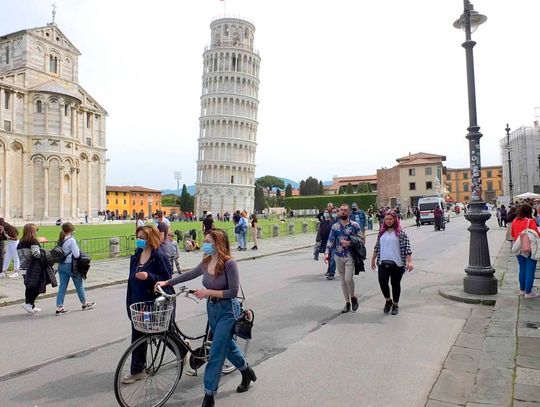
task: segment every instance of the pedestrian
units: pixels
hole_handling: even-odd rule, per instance
[[[17,228],[11,225],[4,222],[4,235],[7,240],[5,240],[5,254],[4,259],[2,265],[2,273],[1,273],[4,277],[7,276],[7,272],[12,258],[14,267],[13,273],[8,277],[14,278],[18,278],[20,266],[19,257],[17,253],[17,247],[19,243],[18,236],[18,232]]]
[[[371,204],[367,212],[367,229],[369,230],[373,230],[373,222],[374,212],[373,207]]]
[[[240,228],[235,227],[237,226],[239,222],[241,217],[240,214],[240,210],[236,210],[236,211],[233,216],[233,222],[235,226],[234,233],[235,233],[236,241],[238,242],[238,246],[237,249],[239,250],[241,249],[240,240],[241,239],[240,234]]]
[[[157,282],[170,279],[172,275],[170,264],[165,254],[161,248],[160,234],[154,225],[146,225],[137,229],[136,249],[134,254],[130,257],[130,263],[126,297],[126,305],[128,317],[131,321],[130,305],[141,302],[153,301],[155,298],[154,287]],[[144,371],[146,362],[146,348],[141,346],[136,349],[132,354],[131,361],[130,374],[124,376],[121,380],[123,384],[131,384],[138,380],[142,379],[147,375]],[[132,325],[131,343],[133,343],[145,334],[135,330]],[[163,290],[170,294],[174,293],[173,287],[167,287]]]
[[[327,205],[326,210],[327,212],[331,214],[333,209],[334,209],[334,206],[332,202],[328,202]],[[316,217],[321,223],[324,218],[324,213],[325,211],[321,211]]]
[[[248,391],[251,382],[257,380],[255,373],[249,365],[233,338],[233,332],[236,320],[240,313],[240,307],[237,297],[239,286],[239,275],[236,261],[231,256],[229,241],[226,233],[220,229],[213,229],[205,237],[203,245],[205,256],[200,264],[192,270],[167,281],[161,281],[157,283],[163,287],[171,287],[177,284],[192,280],[202,275],[202,283],[205,288],[195,291],[195,296],[200,299],[207,298],[206,304],[209,326],[213,334],[212,344],[204,375],[204,389],[205,395],[202,407],[208,407],[214,406],[214,397],[217,392],[221,376],[222,367],[226,358],[241,372],[242,380],[237,389],[239,393]]]
[[[5,226],[7,223],[3,220],[5,219],[0,217],[0,265],[3,265],[5,254],[5,250],[7,238],[5,232]],[[0,278],[4,278],[8,276],[1,270],[0,271]]]
[[[416,227],[420,227],[421,225],[421,215],[420,211],[418,207],[416,207],[414,211],[414,214],[416,222]]]
[[[323,213],[323,220],[320,222],[316,238],[316,241],[319,245],[318,253],[325,253],[328,240],[332,226],[336,221],[331,215],[326,208]],[[332,280],[335,276],[335,271],[336,267],[335,263],[334,256],[335,249],[333,247],[329,252],[329,259],[327,269],[325,276],[327,280]]]
[[[36,236],[38,229],[36,225],[31,223],[25,225],[23,229],[23,235],[17,247],[18,255],[21,261],[20,268],[24,270],[25,298],[25,303],[20,305],[30,316],[41,311],[41,309],[35,306],[35,302],[40,293],[45,293],[46,289],[46,285],[50,284],[54,287],[58,286],[54,271],[47,261]]]
[[[496,210],[496,216],[498,224],[498,227],[501,228],[502,226],[501,209],[502,208],[497,207]]]
[[[62,229],[57,243],[62,249],[65,259],[59,262],[58,267],[58,273],[60,281],[56,302],[57,307],[56,312],[57,316],[63,315],[69,312],[64,306],[64,300],[70,278],[73,280],[80,303],[83,311],[89,310],[95,307],[95,302],[87,302],[83,279],[75,260],[79,258],[80,254],[80,250],[74,236],[75,228],[71,223],[67,222],[62,225]]]
[[[359,208],[357,203],[353,203],[352,206],[352,211],[350,215],[350,219],[358,224],[360,228],[361,232],[361,236],[365,239],[366,219],[366,215],[364,211]]]
[[[254,246],[250,249],[254,250],[258,250],[258,239],[257,235],[258,231],[257,224],[258,226],[258,220],[256,214],[254,214],[252,215],[251,224],[252,238],[254,242]]]
[[[86,210],[84,215],[85,221],[85,223],[88,223],[88,213]]]
[[[385,300],[383,311],[386,315],[390,310],[392,315],[397,315],[399,311],[399,302],[401,291],[401,280],[406,268],[409,272],[413,270],[412,253],[409,239],[406,233],[401,229],[399,216],[394,212],[390,211],[385,216],[383,224],[377,238],[371,262],[371,266],[374,271],[378,269],[378,278],[380,287]],[[392,286],[392,297],[390,294],[389,279]]]
[[[341,279],[341,285],[345,301],[345,306],[342,310],[342,314],[351,311],[356,311],[358,308],[358,300],[355,294],[354,276],[355,266],[350,250],[351,243],[349,238],[354,235],[361,237],[361,231],[358,224],[349,218],[350,210],[348,204],[342,204],[339,209],[339,216],[340,220],[334,223],[331,228],[325,254],[325,260],[328,264],[331,251],[335,248],[334,258],[336,263],[336,267]]]
[[[144,226],[145,224],[144,218],[144,214],[142,211],[137,214],[136,227],[136,232],[138,228]]]
[[[179,247],[177,241],[175,240],[175,236],[173,232],[169,232],[168,236],[167,255],[168,253],[169,260],[171,267],[171,273],[174,273],[175,265],[178,274],[181,274],[181,270],[179,262]]]
[[[214,228],[214,222],[213,217],[211,212],[207,212],[206,216],[202,223],[202,229],[203,235],[206,235],[210,230]]]
[[[435,231],[440,231],[443,227],[443,221],[444,223],[443,215],[443,211],[439,205],[437,205],[433,211],[434,221]],[[398,216],[399,218],[399,214],[397,214]]]
[[[507,223],[512,222],[508,220],[508,212],[505,206],[506,205],[501,205],[500,209],[500,213],[501,223],[505,228],[507,227]]]
[[[167,245],[168,243],[168,237],[167,239],[169,227],[164,216],[162,211],[158,210],[154,215],[154,222],[158,230],[160,238],[160,241],[162,245]]]
[[[239,236],[239,244],[240,248],[239,250],[243,251],[247,250],[247,231],[248,227],[247,212],[243,210],[240,214],[240,218],[237,225]]]
[[[519,283],[521,294],[525,296],[525,298],[535,298],[540,297],[540,294],[532,291],[534,280],[537,261],[531,257],[531,252],[517,254],[517,258],[519,266]],[[522,231],[526,229],[531,229],[535,231],[538,236],[539,232],[536,222],[532,217],[532,207],[528,204],[522,204],[518,210],[517,216],[513,221],[511,225],[511,233],[512,237],[515,241]]]

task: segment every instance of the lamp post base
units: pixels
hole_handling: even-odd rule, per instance
[[[492,216],[485,208],[485,202],[470,202],[471,210],[464,217],[472,224],[468,229],[470,233],[469,264],[465,270],[467,274],[463,282],[464,291],[469,294],[486,295],[490,295],[497,294],[498,290],[497,280],[494,276],[495,271],[490,262],[489,247],[487,237],[487,232],[489,229],[486,225],[486,221]]]

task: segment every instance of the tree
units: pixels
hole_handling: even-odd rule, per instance
[[[345,192],[348,194],[350,194],[354,193],[354,189],[353,188],[352,183],[349,182],[346,188]]]
[[[346,187],[342,185],[342,186],[339,187],[338,194],[345,194],[346,192]]]
[[[361,193],[368,193],[372,192],[372,188],[370,183],[364,182],[363,182],[359,184],[358,188],[358,192]]]
[[[306,184],[304,180],[301,180],[299,187],[299,192],[301,196],[305,196],[306,194]]]
[[[323,195],[324,193],[324,186],[322,181],[323,180],[319,181],[319,195]]]
[[[180,208],[183,212],[193,212],[194,210],[194,202],[195,198],[188,193],[187,188],[185,184],[183,184],[182,191],[180,196],[177,201]]]
[[[264,210],[266,206],[264,188],[260,187],[256,187],[255,194],[255,198],[254,207],[256,212],[258,213]]]
[[[285,189],[285,195],[286,199],[287,197],[291,197],[292,195],[292,188],[291,184],[287,184],[286,188]]]
[[[269,175],[267,175],[257,179],[255,183],[255,186],[263,188],[267,191],[267,196],[271,195],[270,194],[270,192],[274,187],[277,188],[284,189],[285,187],[283,180],[277,177]]]

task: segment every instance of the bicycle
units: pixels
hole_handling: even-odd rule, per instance
[[[194,291],[182,286],[176,294],[166,294],[159,285],[155,290],[161,295],[153,301],[136,303],[130,306],[131,317],[134,329],[146,334],[131,344],[122,356],[115,371],[114,384],[115,397],[121,407],[158,407],[163,406],[175,391],[182,374],[185,361],[189,360],[192,376],[196,375],[198,370],[208,359],[211,346],[211,334],[208,321],[203,335],[191,337],[182,332],[172,317],[174,309],[174,301],[179,295],[199,302],[193,295]],[[242,352],[246,355],[249,347],[250,340],[235,338]],[[144,366],[132,366],[132,356],[134,352],[145,360]],[[236,367],[226,360],[222,370],[223,376],[236,370]],[[127,376],[133,373],[133,367],[137,370],[142,369],[135,379],[126,380]],[[197,348],[192,348],[191,341],[202,340],[202,345]]]

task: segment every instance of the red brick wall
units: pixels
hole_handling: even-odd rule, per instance
[[[400,198],[400,187],[399,166],[394,167],[389,169],[377,169],[377,200],[378,206],[390,206],[390,198]]]

